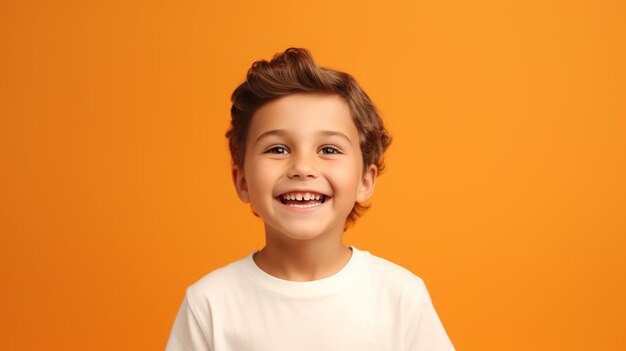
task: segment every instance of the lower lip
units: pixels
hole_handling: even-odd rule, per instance
[[[275,200],[282,206],[280,207],[282,207],[290,211],[297,212],[309,212],[314,211],[322,207],[327,204],[330,199],[331,198],[327,198],[324,202],[318,205],[309,207],[297,207],[284,204],[278,199]]]

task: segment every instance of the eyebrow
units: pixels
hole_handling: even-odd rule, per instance
[[[263,133],[256,139],[255,144],[259,143],[261,140],[271,136],[280,136],[284,137],[284,136],[288,135],[288,131],[284,129],[277,129],[275,130],[271,130]],[[347,142],[351,143],[350,138],[343,133],[336,131],[327,130],[323,130],[318,132],[319,135],[327,137],[332,137],[336,136],[346,140]]]

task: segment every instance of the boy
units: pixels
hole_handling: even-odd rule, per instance
[[[231,128],[227,133],[233,163],[232,177],[238,195],[264,221],[266,244],[263,249],[209,274],[188,288],[186,296],[176,318],[166,350],[264,350],[271,351],[314,350],[318,351],[339,350],[454,350],[438,318],[422,280],[403,268],[364,251],[342,245],[343,231],[367,208],[362,205],[372,195],[377,177],[383,167],[382,156],[391,140],[372,102],[349,74],[317,66],[307,50],[291,48],[269,61],[256,61],[248,71],[247,79],[232,93]]]

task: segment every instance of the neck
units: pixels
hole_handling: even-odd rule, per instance
[[[347,264],[352,254],[351,250],[342,243],[342,234],[328,237],[320,237],[311,240],[277,239],[266,232],[266,246],[254,255],[254,260],[258,267],[267,273],[278,278],[293,281],[311,281],[326,278],[338,272]]]

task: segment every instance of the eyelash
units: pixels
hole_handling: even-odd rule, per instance
[[[319,148],[319,152],[321,152],[326,155],[331,155],[342,154],[341,150],[338,147],[330,145],[325,145]],[[289,149],[287,147],[280,145],[276,145],[267,149],[264,153],[277,154],[284,155],[289,153]],[[323,150],[332,150],[332,152],[324,153]],[[282,151],[284,152],[279,152]]]
[[[340,154],[342,153],[340,149],[338,147],[330,145],[323,145],[319,150],[321,151],[326,149],[327,150],[329,149],[332,150],[334,151],[326,154],[329,154],[333,155],[336,154]]]
[[[288,148],[284,146],[280,145],[276,145],[267,149],[264,153],[278,154],[283,155],[289,152]],[[276,152],[280,149],[281,149],[286,152]]]

